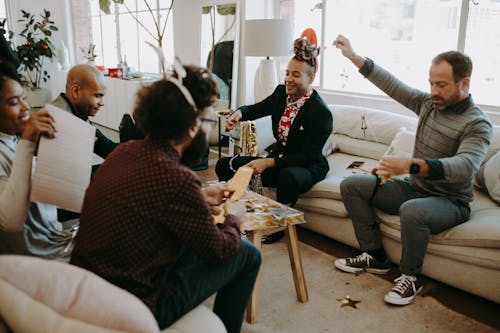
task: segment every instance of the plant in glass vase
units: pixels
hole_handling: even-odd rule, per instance
[[[53,32],[58,30],[54,22],[50,19],[51,13],[45,8],[43,14],[40,14],[41,20],[36,20],[35,15],[21,9],[22,14],[22,18],[17,21],[22,24],[23,29],[19,35],[25,42],[15,47],[15,51],[21,63],[21,69],[25,72],[29,86],[33,90],[40,89],[41,81],[46,82],[50,77],[49,73],[43,69],[44,60],[47,58],[51,60],[55,57],[55,49],[50,39]]]
[[[100,9],[106,14],[111,14],[111,4],[113,3],[124,6],[127,13],[136,21],[138,25],[142,27],[147,34],[155,40],[156,46],[148,42],[148,45],[152,46],[158,54],[160,63],[160,69],[162,73],[166,72],[165,58],[163,52],[163,44],[168,20],[174,4],[174,0],[170,0],[170,4],[166,15],[158,15],[148,1],[149,0],[142,0],[147,8],[147,11],[150,15],[154,26],[154,30],[152,30],[146,26],[138,16],[136,11],[130,9],[124,0],[99,0]],[[160,2],[153,1],[159,4],[159,3]]]
[[[87,47],[82,47],[81,50],[85,59],[87,59],[88,63],[94,63],[98,55],[96,54],[95,50],[96,46],[94,43],[90,43]]]

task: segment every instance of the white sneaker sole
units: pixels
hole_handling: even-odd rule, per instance
[[[337,259],[334,263],[336,268],[349,273],[359,273],[365,271],[370,273],[379,274],[385,274],[389,272],[390,268],[385,269],[367,268],[366,269],[353,267],[343,264],[339,261],[341,259]]]
[[[387,293],[384,297],[384,301],[390,304],[397,305],[407,305],[411,303],[416,296],[423,288],[423,286],[420,286],[420,288],[416,290],[415,294],[413,296],[404,298],[397,296],[394,297],[389,295],[389,293]]]
[[[352,273],[359,273],[365,270],[361,268],[357,268],[345,265],[340,262],[338,258],[334,263],[336,268],[337,268],[345,272]]]

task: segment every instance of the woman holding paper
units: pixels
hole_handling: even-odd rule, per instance
[[[44,110],[29,114],[29,107],[25,99],[21,78],[14,68],[9,64],[0,62],[0,254],[23,254],[39,256],[49,258],[58,258],[69,257],[69,251],[66,250],[72,239],[72,232],[62,230],[62,225],[57,220],[57,214],[56,207],[29,202],[32,166],[32,162],[37,142],[41,134],[53,139],[56,133],[54,122],[50,114]]]

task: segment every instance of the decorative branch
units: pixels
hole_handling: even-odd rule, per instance
[[[99,0],[100,8],[104,13],[109,14],[111,13],[110,7],[111,1],[117,4],[124,5],[125,9],[140,26],[156,41],[159,47],[162,47],[163,39],[165,32],[169,16],[171,11],[174,4],[174,0],[171,0],[171,3],[167,13],[165,21],[161,30],[160,31],[161,23],[161,17],[155,17],[154,12],[147,0],[143,0],[146,6],[148,11],[152,17],[156,32],[156,36],[147,28],[129,8],[126,3],[122,0]]]

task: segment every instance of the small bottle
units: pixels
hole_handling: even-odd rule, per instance
[[[123,79],[124,78],[128,77],[128,64],[126,59],[126,55],[125,54],[122,62],[121,65],[123,75]]]
[[[122,63],[123,65],[121,58],[120,59],[120,60],[117,65],[116,72],[115,76],[112,77],[121,78],[123,77],[123,67]]]

